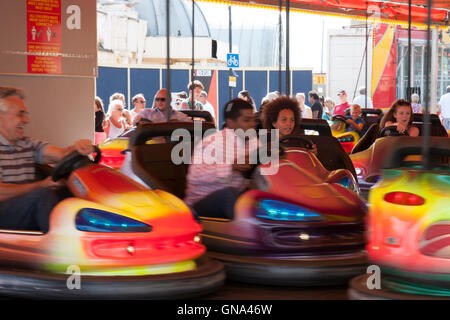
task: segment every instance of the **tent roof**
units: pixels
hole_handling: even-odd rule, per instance
[[[365,17],[368,10],[370,19],[375,18],[386,20],[408,22],[408,0],[290,0],[290,8],[303,10],[358,17]],[[450,7],[450,0],[433,0],[432,9],[432,24],[448,26]],[[427,23],[427,7],[426,9],[427,0],[412,0],[412,23]],[[208,0],[211,2],[225,2],[230,4],[234,3],[244,5],[261,5],[278,8],[281,0]],[[283,8],[286,4],[286,0],[282,0]]]

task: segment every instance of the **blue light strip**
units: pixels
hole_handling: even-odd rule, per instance
[[[151,226],[136,220],[117,214],[96,209],[84,208],[78,212],[75,221],[77,229],[81,231],[94,232],[151,232]]]
[[[256,217],[264,219],[276,220],[289,221],[315,221],[319,222],[324,220],[323,216],[320,214],[305,208],[292,204],[280,201],[267,199],[263,199],[258,203]]]

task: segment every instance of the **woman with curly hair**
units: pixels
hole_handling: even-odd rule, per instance
[[[301,116],[297,100],[290,98],[286,96],[282,96],[271,101],[264,106],[263,114],[262,118],[264,119],[263,124],[263,128],[268,130],[273,129],[278,129],[280,138],[293,133],[303,134],[303,130],[300,129]]]
[[[407,101],[403,99],[398,99],[400,100],[395,101],[387,112],[382,119],[380,124],[380,128],[391,126],[396,126],[398,132],[401,133],[407,132],[411,136],[419,136],[419,129],[412,125],[413,119],[413,112],[411,104]]]

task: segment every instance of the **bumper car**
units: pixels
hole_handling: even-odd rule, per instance
[[[53,168],[52,174],[54,181],[68,176],[67,185],[73,196],[65,199],[56,205],[50,215],[50,227],[48,232],[16,230],[0,230],[0,294],[18,297],[80,299],[167,299],[193,297],[211,292],[223,285],[225,274],[222,264],[205,257],[205,248],[200,241],[201,226],[196,222],[190,210],[181,200],[162,190],[150,190],[109,167],[93,163],[86,157],[73,152]],[[79,287],[70,289],[69,281],[78,275]],[[98,149],[96,161],[101,157]]]
[[[332,134],[338,141],[342,146],[347,153],[351,152],[353,148],[360,138],[360,136],[357,132],[353,131],[346,132],[347,128],[346,117],[339,115],[335,115],[331,118],[330,125]]]
[[[125,152],[128,148],[128,144],[129,138],[135,129],[135,126],[120,135],[114,139],[109,138],[102,142],[98,144],[99,149],[100,148],[102,156],[101,157],[100,164],[106,165],[111,167],[115,169],[120,169],[125,159]]]
[[[98,145],[102,153],[100,163],[111,167],[115,169],[120,169],[125,161],[126,153],[128,146],[129,138],[137,127],[133,127],[120,135],[114,139],[108,139],[104,141]],[[188,110],[180,110],[184,113],[191,117],[192,120],[198,120],[202,119],[208,122],[214,123],[214,120],[211,115],[208,111]],[[150,121],[144,119],[140,123],[145,123]],[[152,143],[150,140],[146,143]]]
[[[397,132],[395,127],[387,127],[380,131],[377,124],[373,124],[367,132],[356,145],[350,154],[350,158],[355,168],[358,181],[363,197],[367,198],[369,190],[378,180],[380,176],[382,162],[387,153],[389,154],[400,145],[409,141],[414,141],[414,139],[403,139],[401,134]],[[432,142],[438,137],[447,137],[447,133],[440,123],[438,118],[431,114],[431,129],[430,133]],[[415,114],[415,118],[413,124],[418,127],[422,134],[423,115]],[[420,161],[420,155],[411,155],[408,160],[416,161]],[[439,138],[435,141],[441,141]]]
[[[384,164],[381,181],[372,188],[369,196],[370,210],[368,220],[368,240],[367,251],[370,262],[381,267],[381,289],[368,289],[366,283],[369,275],[362,275],[355,278],[350,282],[349,296],[353,299],[434,299],[443,298],[450,299],[450,186],[450,142],[448,138],[439,138],[439,143],[430,143],[430,165],[426,167],[421,163],[405,161],[405,157],[420,154],[422,147],[420,139],[415,139],[416,144],[398,147]]]
[[[215,208],[211,208],[211,217],[205,216],[199,217],[203,225],[202,239],[208,250],[207,255],[225,263],[228,278],[245,282],[275,285],[330,285],[346,283],[351,277],[365,270],[366,261],[364,251],[364,221],[367,208],[357,193],[358,188],[354,174],[346,166],[353,168],[348,156],[334,137],[318,136],[291,136],[283,140],[284,158],[280,160],[279,172],[271,177],[259,174],[261,167],[256,169],[252,178],[251,188],[240,196],[235,205],[233,219],[213,217]],[[174,164],[170,159],[173,148],[178,142],[148,145],[145,141],[157,135],[169,136],[172,131],[182,128],[193,132],[193,123],[171,123],[162,128],[159,124],[139,127],[130,141],[133,172],[149,186],[160,188],[183,198],[186,184],[187,164]],[[310,150],[313,143],[317,145],[319,157],[315,156]],[[321,150],[326,150],[322,156],[330,155],[324,165],[321,160]]]

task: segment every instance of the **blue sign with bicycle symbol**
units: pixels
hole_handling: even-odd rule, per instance
[[[229,53],[227,55],[227,67],[230,68],[238,68],[239,66],[239,54],[235,54]]]

